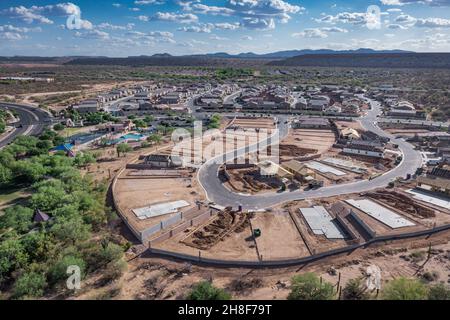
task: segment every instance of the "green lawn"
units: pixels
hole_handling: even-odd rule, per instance
[[[65,138],[69,137],[82,132],[89,133],[89,132],[97,127],[96,125],[92,125],[94,126],[81,127],[71,128],[67,128],[57,133],[61,136]]]

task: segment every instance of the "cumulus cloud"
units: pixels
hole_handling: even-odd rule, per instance
[[[438,28],[449,28],[450,26],[450,19],[436,18],[428,18],[424,19],[417,19],[416,23],[415,24],[416,27]]]
[[[131,30],[135,26],[133,23],[129,23],[126,25],[116,25],[105,22],[103,23],[102,23],[97,26],[99,29],[116,30]]]
[[[49,18],[58,17],[67,17],[73,15],[80,17],[81,22],[80,27],[87,30],[94,28],[90,21],[81,19],[81,11],[79,7],[71,2],[66,3],[60,3],[52,5],[24,7],[25,6],[11,7],[0,11],[0,14],[8,17],[14,19],[18,19],[29,24],[33,23],[50,24],[55,22]]]
[[[173,33],[166,31],[156,31],[146,32],[134,31],[130,31],[125,34],[129,39],[131,39],[137,43],[148,43],[146,44],[155,43],[176,43],[174,39],[173,40],[174,36]]]
[[[196,15],[189,13],[184,14],[180,14],[169,12],[157,12],[155,15],[150,18],[150,20],[161,21],[166,21],[184,23],[194,23],[198,22],[198,18]]]
[[[159,0],[138,0],[133,2],[135,3],[133,4],[138,5],[161,5],[165,3],[165,1]]]
[[[322,17],[317,19],[313,19],[317,22],[322,23],[331,23],[329,24],[343,23],[357,25],[362,25],[367,23],[368,22],[367,17],[367,13],[353,12],[342,12],[335,15],[325,15]]]
[[[389,24],[388,23],[387,28],[395,30],[403,30],[408,28],[404,26],[399,24]]]
[[[292,34],[293,37],[300,38],[298,37],[305,38],[326,38],[328,37],[327,33],[322,31],[318,28],[308,28],[301,32]]]
[[[346,33],[349,31],[346,29],[335,27],[328,27],[326,28],[308,28],[301,32],[292,34],[292,37],[301,38],[327,38],[329,35],[329,33]]]
[[[199,25],[195,26],[187,26],[176,29],[179,31],[187,32],[200,33],[211,33],[213,26],[211,25]]]
[[[97,30],[88,30],[90,31],[85,31],[81,32],[79,31],[75,33],[75,36],[78,38],[89,39],[102,40],[106,40],[110,39],[110,37],[109,33],[103,31]]]
[[[450,40],[447,35],[438,33],[430,36],[427,36],[421,39],[411,39],[403,41],[400,44],[401,46],[408,47],[415,49],[420,49],[433,50],[437,50],[448,47],[450,44]]]
[[[34,32],[38,32],[42,31],[42,29],[38,27],[36,28],[18,27],[10,25],[0,25],[0,39],[4,40],[15,41],[22,40],[27,38],[26,33]]]
[[[187,32],[198,33],[210,33],[214,30],[235,30],[241,27],[242,26],[238,23],[208,23],[206,24],[202,23],[199,23],[195,24],[191,24],[190,26],[186,26],[178,28],[177,31]]]
[[[214,25],[216,29],[225,30],[235,30],[240,28],[240,24],[238,23],[217,23]]]
[[[187,11],[199,14],[232,16],[241,18],[240,25],[246,28],[261,30],[267,30],[274,29],[277,22],[286,23],[290,20],[292,15],[303,12],[306,9],[297,5],[290,4],[289,2],[281,0],[228,0],[224,6],[213,6],[204,4],[197,0],[197,1],[178,2],[184,11]]]
[[[229,16],[233,14],[234,12],[235,11],[229,8],[216,6],[209,6],[201,3],[191,4],[188,10],[195,11],[195,12],[200,14],[217,15]]]
[[[267,19],[265,18],[244,18],[240,24],[241,26],[249,29],[262,30],[271,30],[275,29],[276,25],[275,24],[275,20],[272,18]]]

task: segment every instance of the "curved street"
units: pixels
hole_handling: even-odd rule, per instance
[[[198,179],[204,190],[209,200],[221,206],[231,206],[236,207],[240,205],[247,210],[257,210],[269,208],[282,203],[297,200],[336,196],[346,194],[363,192],[387,186],[388,183],[398,177],[405,177],[409,174],[413,175],[422,164],[422,159],[420,153],[415,150],[413,146],[402,139],[398,139],[379,128],[376,124],[377,116],[381,114],[381,108],[379,102],[368,99],[367,100],[371,105],[371,110],[359,120],[364,129],[385,137],[389,137],[393,143],[398,145],[400,150],[403,154],[403,161],[394,169],[372,180],[361,181],[326,187],[321,189],[305,191],[299,190],[293,191],[264,193],[259,195],[248,195],[235,193],[227,189],[221,182],[218,176],[218,170],[223,162],[224,156],[229,157],[231,153],[240,156],[256,150],[257,145],[251,146],[234,151],[226,155],[216,157],[207,161],[199,170],[198,175]],[[280,117],[280,142],[288,133],[288,125],[284,123],[286,118]],[[271,143],[267,140],[260,143],[260,147]]]
[[[18,122],[14,123],[16,129],[6,136],[0,141],[0,149],[6,146],[19,136],[24,135],[39,135],[44,130],[45,126],[51,124],[51,115],[45,111],[38,108],[26,105],[7,103],[0,102],[0,109],[7,109],[15,111],[19,120]]]

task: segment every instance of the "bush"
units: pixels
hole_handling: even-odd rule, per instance
[[[382,293],[382,298],[385,300],[427,300],[427,289],[425,285],[421,282],[415,279],[409,279],[401,277],[401,278],[396,279],[389,282],[388,283]]]
[[[122,144],[117,145],[116,149],[118,157],[120,157],[120,154],[122,154],[124,155],[129,152],[132,151],[132,147],[129,144],[125,143],[120,143]]]
[[[333,286],[329,283],[324,281],[321,282],[319,278],[316,274],[312,273],[305,273],[307,274],[299,275],[292,277],[291,291],[288,296],[288,300],[329,300],[333,299],[334,295],[334,290]]]
[[[231,296],[229,293],[222,289],[214,287],[211,282],[207,281],[203,281],[196,284],[188,294],[186,297],[187,300],[211,300],[215,301],[220,300],[230,300]]]
[[[51,284],[53,285],[61,281],[66,280],[69,275],[67,273],[67,268],[70,266],[78,266],[80,269],[82,279],[86,269],[86,264],[84,260],[78,257],[68,255],[59,260],[49,271],[49,279]]]
[[[58,123],[54,125],[53,128],[55,131],[61,131],[65,129],[63,128],[65,128],[63,124],[59,123]]]
[[[94,270],[105,267],[111,262],[120,260],[123,256],[123,252],[124,252],[122,247],[116,244],[112,243],[108,243],[105,245],[99,246],[97,244],[86,251],[86,255],[85,259],[92,270]]]
[[[438,285],[434,285],[429,288],[428,296],[428,300],[450,300],[450,288],[447,286],[443,284],[436,284]]]
[[[342,296],[343,300],[368,300],[370,297],[369,293],[367,293],[367,289],[365,285],[363,284],[362,280],[358,278],[359,279],[352,279],[348,281],[342,292]]]
[[[14,297],[17,298],[29,297],[30,298],[38,298],[42,296],[44,292],[46,285],[45,275],[35,272],[29,272],[23,274],[19,277],[15,283],[14,288]]]
[[[9,276],[11,272],[26,265],[28,262],[28,256],[23,246],[19,240],[13,239],[6,240],[0,241],[0,285],[5,278]]]
[[[33,211],[29,208],[21,206],[15,206],[5,209],[4,215],[0,216],[0,229],[6,229],[10,228],[14,229],[17,233],[25,233],[29,231],[32,225]]]
[[[122,260],[116,260],[111,262],[110,262],[102,273],[103,275],[102,282],[106,284],[111,282],[120,278],[125,270],[126,270],[127,266],[126,262]]]

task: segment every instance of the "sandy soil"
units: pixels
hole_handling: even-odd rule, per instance
[[[182,200],[186,201],[190,204],[189,208],[195,206],[195,201],[203,199],[201,187],[197,186],[195,176],[183,178],[159,178],[155,179],[151,178],[127,178],[126,174],[117,181],[115,194],[117,203],[121,210],[125,215],[128,221],[139,230],[142,230],[158,223],[163,219],[167,219],[168,216],[157,217],[140,221],[131,210],[149,206],[153,204]],[[191,188],[187,187],[191,184]],[[188,209],[187,206],[184,210]]]
[[[181,242],[188,234],[201,227],[196,228],[187,229],[185,233],[179,234],[161,244],[154,246],[156,248],[187,254],[198,256],[200,251],[201,256],[207,258],[252,261],[257,261],[258,257],[255,244],[252,237],[252,233],[250,227],[246,228],[243,232],[237,233],[232,233],[210,249],[206,250],[201,250],[188,246]],[[208,223],[207,221],[204,225]]]
[[[289,134],[285,139],[281,141],[281,144],[289,144],[296,145],[302,148],[310,148],[317,149],[317,154],[322,154],[326,152],[331,148],[335,141],[335,137],[334,133],[330,130],[318,130],[296,129],[292,129]]]
[[[272,118],[259,118],[255,119],[249,118],[238,118],[233,121],[233,125],[236,126],[244,128],[250,128],[271,129],[275,129],[276,125],[274,123],[275,120]]]
[[[295,225],[287,212],[274,212],[272,213],[265,213],[257,214],[252,221],[253,229],[261,229],[262,233],[262,236],[256,239],[259,251],[262,256],[263,260],[266,259],[274,260],[292,257],[298,257],[309,256],[308,250],[296,228]]]

